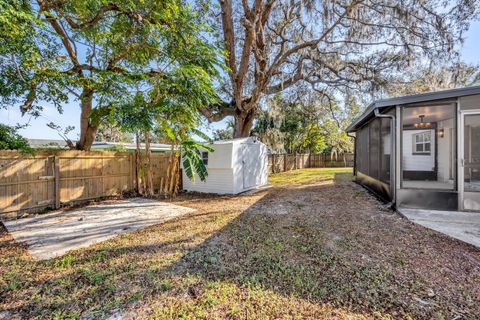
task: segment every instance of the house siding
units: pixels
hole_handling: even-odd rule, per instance
[[[403,131],[403,144],[402,153],[403,157],[402,162],[402,167],[404,171],[435,171],[435,130],[427,130],[423,129],[421,130],[409,130]],[[427,131],[431,131],[431,151],[429,155],[423,155],[413,154],[413,136],[416,134]]]
[[[480,109],[480,95],[474,95],[470,96],[462,97],[459,98],[459,102],[461,110],[465,110]]]

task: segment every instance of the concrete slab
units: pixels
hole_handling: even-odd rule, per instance
[[[480,248],[480,213],[472,212],[443,211],[403,208],[399,208],[398,211],[407,218],[412,221],[423,226],[437,231],[443,233],[452,237],[471,244]]]
[[[117,235],[164,222],[170,219],[195,211],[194,209],[145,198],[134,198],[110,203],[101,203],[65,212],[39,215],[35,217],[8,221],[3,223],[16,241],[27,243],[29,253],[34,259],[43,260],[60,256],[71,250],[91,245],[112,238]]]

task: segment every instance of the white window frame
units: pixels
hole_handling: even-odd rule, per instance
[[[413,155],[431,155],[432,147],[432,138],[431,140],[432,135],[431,130],[427,130],[429,131],[423,131],[412,135],[412,140],[413,152],[412,150]],[[430,150],[427,151],[425,147],[428,143],[430,146]],[[421,151],[418,151],[417,147],[418,145],[422,145]],[[417,137],[421,137],[420,141],[417,141]],[[428,137],[428,140],[424,138]]]

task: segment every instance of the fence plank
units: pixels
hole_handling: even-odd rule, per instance
[[[65,151],[52,150],[37,152],[32,155],[27,155],[14,151],[0,151],[0,217],[7,216],[6,213],[25,212],[30,212],[49,207],[59,208],[63,204],[121,194],[122,192],[133,191],[136,185],[136,177],[135,154],[127,152],[101,152]],[[159,190],[167,174],[168,154],[152,154],[152,162],[155,190]]]
[[[58,157],[55,156],[54,159],[54,172],[55,186],[55,190],[54,194],[55,198],[55,208],[59,208],[60,206],[60,172],[59,161]]]
[[[346,154],[338,156],[337,160],[328,154],[270,154],[268,157],[268,167],[270,173],[276,173],[299,169],[308,168],[337,167],[353,167],[353,153],[346,153]]]

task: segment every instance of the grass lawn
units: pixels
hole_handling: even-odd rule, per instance
[[[324,181],[328,181],[332,182],[335,178],[341,175],[345,177],[351,177],[353,168],[310,168],[312,169],[301,170],[297,170],[289,171],[278,174],[274,174],[269,177],[269,183],[275,186],[289,185],[294,184],[305,184],[316,183]]]
[[[15,318],[90,319],[121,315],[126,319],[148,318],[157,319],[476,319],[480,313],[480,250],[409,222],[381,206],[376,200],[350,181],[351,169],[306,169],[274,175],[270,179],[274,187],[253,195],[237,196],[181,195],[174,203],[198,209],[195,213],[73,252],[61,258],[38,262],[32,260],[22,245],[15,243],[4,230],[0,231],[0,318]]]

